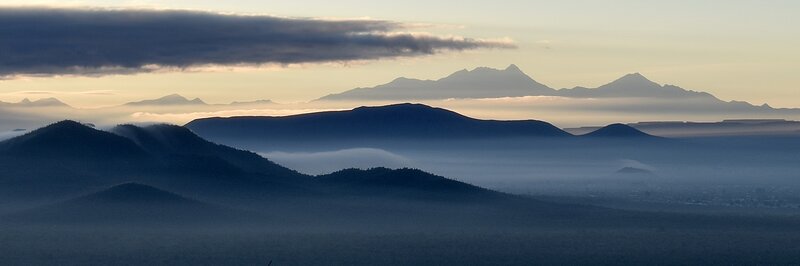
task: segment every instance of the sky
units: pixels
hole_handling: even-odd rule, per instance
[[[176,67],[154,71],[122,70],[105,73],[68,73],[46,70],[44,75],[14,75],[0,80],[0,101],[17,101],[23,98],[56,97],[74,106],[95,107],[176,93],[189,97],[199,97],[211,103],[264,99],[285,102],[306,101],[357,87],[369,87],[388,82],[400,76],[425,79],[437,79],[459,70],[483,66],[502,68],[514,63],[536,80],[554,88],[597,87],[628,73],[639,72],[654,81],[712,93],[724,100],[742,100],[757,104],[767,103],[776,107],[800,107],[800,50],[799,1],[646,1],[458,1],[355,1],[237,1],[0,1],[0,6],[35,6],[42,7],[194,10],[240,15],[262,15],[311,21],[389,21],[403,26],[387,29],[388,34],[364,42],[395,45],[392,34],[415,36],[435,36],[430,40],[414,39],[413,47],[433,44],[433,51],[395,50],[383,46],[370,53],[356,54],[350,50],[337,51],[346,57],[318,61],[318,54],[307,54],[302,58],[290,58],[292,64],[281,58],[260,66],[221,66],[182,68],[187,62],[177,60]],[[28,71],[33,68],[18,69],[7,71]]]

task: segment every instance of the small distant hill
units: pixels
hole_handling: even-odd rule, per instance
[[[347,169],[324,175],[317,176],[315,179],[342,195],[354,196],[375,196],[421,200],[428,199],[463,200],[468,198],[483,199],[492,199],[504,197],[504,194],[428,173],[414,169],[402,169],[374,168],[369,170]]]
[[[172,94],[157,99],[145,100],[134,102],[130,102],[125,104],[125,106],[176,106],[199,105],[207,105],[205,102],[198,98],[190,100],[178,94]]]
[[[652,171],[645,169],[633,167],[623,167],[615,172],[615,173],[620,174],[633,174],[648,175],[652,175],[653,173]]]
[[[186,198],[177,194],[139,183],[124,183],[93,193],[57,203],[22,212],[11,217],[12,220],[23,221],[30,223],[87,224],[136,224],[140,223],[151,224],[180,224],[222,220],[234,212],[217,206]]]
[[[72,203],[112,204],[140,204],[163,205],[201,205],[203,204],[186,198],[173,193],[169,192],[150,186],[134,182],[130,182],[111,187],[104,190],[77,198],[70,201]]]
[[[459,139],[505,137],[565,137],[571,135],[548,123],[535,120],[503,121],[474,119],[451,111],[420,104],[397,104],[377,107],[361,107],[346,111],[332,111],[280,117],[250,117],[206,118],[192,121],[185,126],[199,135],[212,140],[229,143],[225,140],[268,140],[273,142],[286,141],[306,142],[325,141],[369,140],[384,139]]]
[[[606,138],[629,139],[636,139],[655,138],[659,138],[643,132],[630,126],[622,124],[612,124],[596,130],[582,136],[586,137],[595,138]]]

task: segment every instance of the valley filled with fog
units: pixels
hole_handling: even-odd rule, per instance
[[[404,167],[416,168],[472,184],[513,194],[552,197],[573,201],[619,207],[684,209],[722,208],[726,211],[748,211],[761,210],[794,213],[800,211],[800,155],[795,151],[800,150],[800,135],[718,136],[643,139],[609,138],[498,138],[423,140],[345,140],[322,143],[310,141],[245,141],[218,138],[216,141],[256,152],[278,163],[307,174],[324,174],[341,168]]]

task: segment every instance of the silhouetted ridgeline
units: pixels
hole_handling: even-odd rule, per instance
[[[399,78],[389,83],[371,88],[359,88],[337,94],[333,94],[320,98],[320,100],[386,100],[403,101],[429,99],[469,98],[488,98],[511,97],[534,95],[556,95],[555,90],[535,81],[524,73],[515,65],[510,65],[507,69],[501,70],[482,67],[471,70],[461,70],[439,80],[423,80],[404,78]]]
[[[473,119],[448,110],[417,104],[399,104],[377,107],[361,107],[351,110],[314,113],[282,117],[243,117],[198,119],[185,125],[202,136],[213,139],[222,138],[231,138],[309,141],[359,139],[438,139],[504,137],[563,137],[569,134],[546,122],[532,120],[518,121],[502,121]]]
[[[581,87],[558,89],[554,89],[536,81],[513,64],[503,70],[481,67],[471,70],[462,70],[437,80],[424,80],[405,78],[398,78],[386,84],[368,88],[357,88],[340,93],[327,95],[318,100],[323,101],[393,101],[397,102],[425,100],[464,99],[499,98],[530,96],[555,96],[571,98],[624,98],[655,99],[668,102],[703,113],[727,112],[778,113],[797,113],[797,109],[776,109],[766,104],[759,106],[740,101],[723,101],[709,93],[689,90],[673,85],[661,85],[648,79],[640,73],[627,74],[607,84],[594,88]],[[669,110],[676,111],[674,106],[673,107]]]

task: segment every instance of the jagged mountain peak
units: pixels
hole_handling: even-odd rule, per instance
[[[534,80],[522,71],[517,66],[512,64],[504,69],[500,69],[485,67],[480,67],[470,70],[464,69],[437,80],[425,80],[402,78],[396,79],[389,83],[370,88],[359,88],[337,94],[333,94],[320,98],[320,100],[393,100],[400,101],[433,99],[514,97],[536,95],[555,95],[555,90]]]
[[[610,83],[600,87],[601,88],[608,88],[631,89],[648,89],[652,88],[661,87],[661,85],[650,80],[640,73],[639,72],[627,74],[615,80]]]

